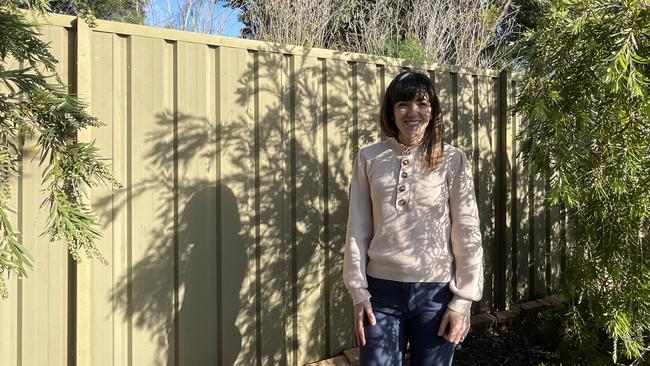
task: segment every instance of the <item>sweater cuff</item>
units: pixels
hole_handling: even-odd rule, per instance
[[[471,309],[472,301],[460,297],[456,295],[454,295],[454,296],[448,305],[448,308],[460,313],[470,316],[471,314]]]
[[[364,301],[369,299],[371,296],[369,292],[366,288],[351,288],[350,291],[354,305],[358,304]]]

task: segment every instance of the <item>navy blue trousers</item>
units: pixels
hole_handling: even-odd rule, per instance
[[[455,346],[437,334],[442,317],[453,295],[449,288],[448,283],[428,282],[399,282],[375,278],[367,276],[372,308],[377,321],[375,327],[369,324],[367,317],[364,322],[366,345],[360,348],[360,366],[402,366],[404,359],[404,355],[408,344],[410,355],[410,366],[451,366]]]

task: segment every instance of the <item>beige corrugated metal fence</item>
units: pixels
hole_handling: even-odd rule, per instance
[[[517,83],[509,74],[432,64],[415,64],[400,60],[211,36],[101,21],[92,30],[72,16],[52,16],[42,30],[59,62],[58,70],[64,81],[88,103],[88,109],[106,125],[80,134],[80,139],[93,140],[112,164],[113,172],[124,188],[102,188],[92,191],[92,201],[101,218],[103,236],[98,246],[110,265],[86,261],[78,265],[70,261],[63,245],[49,243],[40,235],[46,215],[41,206],[40,174],[31,139],[24,147],[23,176],[14,184],[16,218],[24,243],[35,255],[35,268],[28,279],[11,279],[11,298],[0,302],[0,365],[299,365],[327,357],[355,345],[350,301],[341,280],[350,163],[359,147],[380,140],[377,108],[387,83],[403,68],[421,69],[433,78],[441,99],[449,142],[463,149],[473,164],[486,258],[485,294],[475,312],[507,308],[511,303],[543,295],[557,286],[560,263],[561,224],[558,209],[543,206],[544,183],[530,177],[519,162],[514,135],[522,124],[505,109],[514,102]]]

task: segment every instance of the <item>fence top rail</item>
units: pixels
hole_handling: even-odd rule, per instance
[[[177,41],[202,44],[215,47],[225,47],[245,49],[252,51],[259,51],[331,59],[352,62],[374,63],[374,64],[412,69],[447,72],[480,76],[499,77],[499,71],[491,69],[470,68],[436,63],[424,62],[372,55],[318,48],[313,48],[230,37],[205,34],[161,28],[103,20],[96,20],[96,26],[92,31],[155,38],[170,41]],[[50,13],[42,22],[46,24],[71,28],[75,27],[78,18],[73,16]]]

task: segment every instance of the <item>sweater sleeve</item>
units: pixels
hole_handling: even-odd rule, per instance
[[[472,301],[477,301],[481,299],[484,279],[483,274],[483,253],[481,243],[481,237],[477,205],[474,190],[473,178],[468,162],[464,153],[458,150],[457,158],[450,162],[449,181],[449,199],[451,226],[451,245],[454,258],[455,273],[450,282],[450,288],[454,295],[447,308],[469,315]]]
[[[352,296],[353,304],[357,304],[370,298],[370,294],[367,289],[368,285],[366,276],[367,252],[373,233],[372,206],[369,183],[366,167],[366,160],[361,149],[355,159],[352,171],[350,190],[349,209],[343,267],[343,279],[345,284]]]

